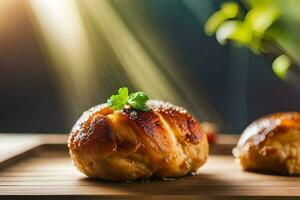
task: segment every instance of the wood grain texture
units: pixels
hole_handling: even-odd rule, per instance
[[[50,137],[49,144],[44,145],[40,145],[24,157],[14,161],[0,169],[0,199],[21,199],[25,198],[32,199],[95,199],[99,197],[114,199],[130,199],[134,198],[153,199],[163,199],[167,197],[174,199],[198,199],[203,196],[207,199],[257,199],[274,199],[274,196],[284,197],[284,199],[297,199],[300,195],[300,177],[290,177],[271,175],[265,175],[242,171],[237,163],[235,163],[234,158],[229,154],[233,144],[225,139],[222,144],[214,145],[212,150],[219,153],[210,156],[207,163],[200,170],[200,175],[188,176],[179,179],[163,181],[159,180],[151,180],[143,182],[118,183],[89,179],[79,172],[76,169],[72,164],[68,154],[66,145],[63,142],[65,138]],[[236,137],[227,140],[234,141]],[[44,139],[42,143],[46,143]]]
[[[89,179],[75,169],[72,164],[65,147],[60,150],[48,146],[48,147],[40,149],[27,158],[3,169],[0,172],[0,194],[3,195],[65,195],[98,195],[105,196],[150,195],[215,195],[262,196],[300,196],[300,177],[288,177],[258,174],[242,171],[234,161],[232,157],[228,155],[211,155],[206,165],[201,169],[199,175],[185,177],[180,179],[164,181],[158,180],[152,180],[144,182],[116,183]]]
[[[55,144],[65,144],[68,136],[65,134],[0,134],[0,169],[17,161],[30,156],[34,151],[39,149],[41,145],[45,146],[46,144],[50,145]]]

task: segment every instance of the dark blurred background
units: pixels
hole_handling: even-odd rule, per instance
[[[68,131],[84,110],[92,106],[103,102],[121,86],[127,86],[132,90],[144,90],[150,97],[163,99],[186,107],[202,121],[210,121],[218,124],[222,132],[231,133],[239,133],[253,120],[260,116],[270,113],[289,110],[300,111],[300,89],[281,80],[272,72],[271,61],[268,57],[255,55],[246,48],[236,48],[228,45],[220,46],[214,37],[209,37],[204,34],[204,25],[210,15],[218,9],[222,1],[212,0],[145,0],[141,1],[135,0],[76,0],[0,0],[0,132],[63,133]]]

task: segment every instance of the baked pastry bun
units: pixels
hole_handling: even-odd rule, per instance
[[[165,102],[154,100],[148,100],[147,105],[150,109],[147,111],[141,111],[130,108],[118,111],[114,111],[105,104],[98,105],[85,112],[72,128],[68,142],[68,145],[71,157],[76,167],[82,172],[88,176],[109,180],[128,180],[145,179],[150,177],[165,178],[173,178],[183,176],[191,172],[197,172],[197,169],[204,164],[208,156],[208,144],[206,134],[201,128],[201,124],[184,109]]]
[[[241,165],[245,170],[256,171],[279,174],[300,175],[300,114],[296,112],[282,112],[269,115],[261,118],[255,121],[247,127],[240,137],[237,147],[233,150],[233,154],[239,159]]]

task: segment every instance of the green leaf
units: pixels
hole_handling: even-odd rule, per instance
[[[250,6],[251,7],[259,6],[259,5],[268,3],[272,3],[273,2],[274,4],[274,0],[245,0],[246,5]]]
[[[128,98],[128,88],[124,87],[120,88],[119,87],[118,94],[119,95],[112,95],[107,101],[108,106],[115,110],[119,110],[123,109],[124,105],[126,105]]]
[[[220,10],[215,13],[210,17],[205,25],[204,30],[205,28],[205,33],[208,35],[213,35],[211,34],[215,33],[218,28],[225,20],[230,19],[231,19],[237,16],[239,12],[239,7],[237,3],[233,2],[226,2],[228,3],[223,3]]]
[[[241,44],[249,44],[251,41],[252,37],[252,33],[250,28],[241,21],[235,20],[231,20],[224,22],[218,29],[216,33],[216,37],[219,43],[221,44],[225,44],[227,40],[231,40]]]
[[[287,72],[291,64],[291,63],[290,59],[286,56],[284,55],[280,55],[282,56],[277,57],[273,62],[272,66],[273,70],[278,77],[282,79],[284,79]]]
[[[126,87],[121,87],[123,88],[119,88],[118,91],[119,96],[123,99],[127,101],[128,95],[128,88]]]
[[[137,92],[130,94],[130,95],[128,99],[128,104],[134,108],[140,110],[147,111],[148,109],[148,107],[146,105],[147,100],[149,99],[147,95],[145,93],[141,92]]]
[[[150,110],[149,109],[146,104],[147,100],[149,99],[147,95],[145,93],[141,92],[137,92],[133,93],[128,96],[128,88],[124,87],[118,90],[118,94],[116,95],[112,95],[107,101],[108,106],[115,110],[122,110],[126,104],[127,105],[130,106],[138,110],[146,111]]]
[[[247,14],[245,18],[245,23],[251,27],[252,31],[256,33],[256,34],[260,34],[261,36],[262,37],[264,33],[278,18],[280,14],[279,10],[276,6],[271,3],[264,3],[266,4],[261,4],[251,9]]]
[[[127,101],[126,101],[123,99],[118,95],[112,95],[107,101],[109,107],[113,108],[115,110],[119,110],[123,109],[123,108]]]
[[[290,74],[292,67],[287,67],[290,65],[296,65],[300,66],[300,42],[299,38],[300,32],[300,14],[299,10],[300,2],[299,0],[244,0],[242,1],[235,1],[244,5],[245,12],[238,12],[236,16],[231,18],[225,14],[227,12],[222,11],[222,9],[211,16],[206,24],[205,29],[206,33],[211,35],[215,32],[219,43],[224,44],[229,40],[242,44],[250,48],[255,53],[260,53],[276,55],[279,54],[289,55],[290,60],[284,56],[280,57],[273,62],[273,71],[280,77],[286,79]]]

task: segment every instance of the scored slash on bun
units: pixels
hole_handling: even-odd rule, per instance
[[[242,167],[246,170],[255,171],[259,171],[269,173],[289,174],[294,175],[300,175],[300,113],[294,112],[282,112],[269,115],[261,118],[255,121],[247,127],[241,136],[237,146],[233,151],[234,156],[238,158]]]
[[[85,112],[72,128],[68,143],[72,159],[77,168],[87,176],[100,178],[108,180],[128,180],[145,179],[150,177],[167,178],[173,178],[182,176],[195,171],[206,162],[208,155],[208,144],[206,136],[199,122],[184,109],[163,101],[149,100],[146,105],[151,109],[148,111],[140,111],[129,108],[119,111],[115,111],[111,109],[105,104],[98,105]]]

